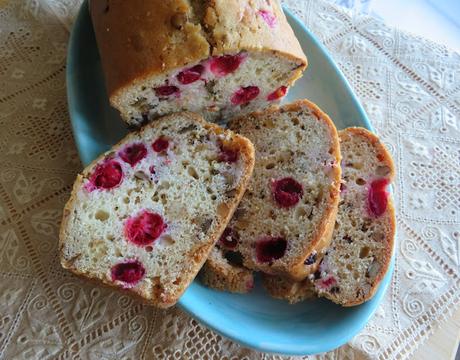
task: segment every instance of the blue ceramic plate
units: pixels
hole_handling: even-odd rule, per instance
[[[394,265],[392,261],[391,268],[373,299],[363,305],[351,308],[343,308],[323,299],[292,305],[269,298],[257,281],[255,291],[248,295],[238,295],[210,290],[196,281],[190,286],[179,302],[180,306],[195,318],[213,330],[246,346],[265,352],[299,355],[321,353],[337,348],[348,341],[362,329],[377,308],[389,284]],[[86,165],[102,152],[107,150],[126,134],[126,130],[116,111],[110,108],[105,90],[100,61],[86,2],[80,11],[71,36],[67,68],[67,83],[69,107],[75,138],[82,162]],[[352,126],[371,127],[366,115],[347,82],[324,48],[301,22],[285,8],[286,15],[309,59],[309,67],[303,78],[299,80],[289,94],[287,101],[303,98],[311,99],[331,116],[338,128]]]

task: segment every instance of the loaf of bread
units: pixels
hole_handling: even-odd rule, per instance
[[[226,231],[227,235],[224,240],[219,242],[220,251],[238,254],[242,263],[246,268],[271,274],[278,274],[300,280],[316,270],[317,262],[329,245],[333,231],[339,198],[340,184],[340,155],[338,135],[332,122],[317,106],[305,100],[278,108],[272,108],[261,112],[257,112],[230,122],[230,128],[253,141],[256,151],[256,163],[253,176],[246,192]],[[216,277],[221,278],[225,277],[212,253],[203,272],[217,272]]]
[[[150,304],[160,307],[169,307],[175,303],[196,275],[223,231],[241,198],[249,181],[254,163],[254,149],[250,141],[229,131],[203,121],[201,117],[192,113],[178,113],[163,118],[128,136],[96,160],[77,177],[70,199],[65,207],[60,234],[61,263],[63,267],[75,273],[111,286],[127,290]]]
[[[394,176],[394,166],[390,154],[376,136],[364,129],[358,128],[350,128],[340,132],[343,178],[340,204],[332,242],[317,271],[302,282],[298,283],[285,279],[269,277],[264,279],[264,284],[269,293],[275,297],[295,302],[310,298],[313,287],[316,293],[344,306],[352,306],[361,304],[373,296],[389,267],[394,244],[395,228],[395,215],[394,208],[386,190]]]
[[[107,89],[111,104],[117,109],[128,124],[135,126],[159,116],[182,110],[199,112],[208,120],[224,120],[243,112],[250,112],[280,100],[297,78],[301,76],[307,65],[307,60],[277,0],[149,0],[91,0],[90,10],[106,80]]]

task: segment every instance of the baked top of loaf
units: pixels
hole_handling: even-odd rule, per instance
[[[264,277],[264,286],[272,296],[287,300],[292,303],[309,298],[312,290],[336,303],[346,306],[359,305],[372,297],[388,269],[391,260],[395,231],[395,216],[392,202],[385,189],[394,177],[394,166],[390,155],[378,138],[367,130],[359,128],[349,128],[339,132],[341,144],[343,181],[342,186],[341,199],[331,246],[322,260],[317,272],[301,282],[297,282],[279,277]]]
[[[256,163],[253,176],[243,199],[228,226],[231,235],[228,241],[230,249],[241,254],[244,266],[250,269],[272,274],[283,274],[298,279],[302,279],[316,269],[311,258],[320,258],[323,249],[329,245],[339,199],[340,175],[340,152],[337,132],[331,120],[317,106],[306,100],[302,100],[279,108],[275,107],[234,120],[228,125],[231,129],[250,139],[254,144],[256,151]]]
[[[252,144],[242,136],[203,121],[199,116],[192,113],[179,113],[161,119],[137,132],[130,134],[108,152],[100,156],[77,177],[70,199],[65,207],[60,234],[61,265],[77,274],[96,280],[108,285],[128,290],[149,303],[162,308],[175,304],[186,288],[195,277],[215,243],[219,238],[242,196],[251,175],[254,162],[254,150]]]
[[[255,51],[280,54],[296,61],[301,69],[292,76],[297,77],[306,66],[307,60],[277,0],[153,0],[149,1],[139,0],[91,0],[90,10],[101,58],[105,72],[108,92],[113,103],[120,100],[114,100],[124,88],[148,77],[159,75],[214,56],[238,53],[242,51]]]
[[[236,252],[228,251],[223,251],[218,244],[216,245],[211,252],[208,258],[200,272],[200,279],[203,284],[211,288],[223,291],[227,291],[235,293],[246,293],[252,290],[254,286],[254,276],[252,271],[242,266],[241,259]],[[226,235],[224,230],[224,233],[221,237]]]

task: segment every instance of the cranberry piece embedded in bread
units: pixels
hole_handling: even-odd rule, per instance
[[[98,165],[95,170],[90,180],[94,187],[98,189],[105,189],[107,190],[115,187],[120,184],[123,174],[120,164],[116,161],[112,160],[108,160],[102,164]]]
[[[151,245],[154,241],[158,239],[163,232],[167,226],[164,222],[163,219],[159,214],[148,211],[143,211],[135,217],[128,219],[125,224],[125,235],[128,241],[138,246],[144,246]]]
[[[169,142],[166,138],[160,137],[152,144],[152,148],[155,152],[159,153],[167,150],[169,146]]]
[[[271,12],[266,10],[260,10],[258,13],[264,20],[270,28],[274,28],[276,26],[277,22],[276,16]]]
[[[283,257],[286,251],[287,246],[287,242],[284,238],[280,237],[264,237],[256,243],[256,254],[258,262],[270,262],[279,259]]]
[[[248,103],[255,99],[259,94],[260,93],[260,89],[256,86],[249,86],[247,87],[242,87],[234,93],[231,99],[232,104],[235,105],[243,105]]]
[[[373,181],[369,189],[368,196],[368,205],[371,215],[378,217],[382,215],[386,210],[388,203],[388,192],[385,190],[389,183],[389,179],[379,179]]]
[[[180,92],[179,88],[175,86],[165,85],[163,86],[162,86],[154,88],[155,93],[157,97],[161,98],[165,98],[173,95],[177,96],[181,93]]]
[[[245,58],[244,54],[240,54],[236,55],[227,55],[214,58],[210,60],[210,67],[211,71],[214,75],[221,76],[225,76],[237,70]]]
[[[237,247],[239,239],[237,232],[230,228],[226,228],[219,240],[219,245],[223,246],[228,249],[234,249]]]
[[[130,287],[134,286],[144,277],[145,273],[145,269],[143,265],[137,260],[129,260],[125,262],[117,264],[112,267],[111,272],[112,281],[119,281],[123,283],[124,287]]]
[[[238,151],[233,149],[227,148],[225,146],[221,145],[220,149],[221,151],[219,157],[219,161],[224,162],[230,163],[234,163],[237,162],[238,158]]]
[[[287,92],[287,88],[286,86],[282,86],[276,90],[272,93],[268,95],[267,100],[270,101],[274,101],[279,99],[285,96]]]
[[[129,145],[122,150],[119,154],[120,158],[125,162],[129,164],[133,167],[139,162],[146,157],[147,153],[147,149],[144,144],[140,143],[136,143]]]
[[[316,285],[320,287],[322,289],[328,289],[333,285],[337,283],[337,280],[332,276],[328,276],[326,279],[320,280],[316,282]]]
[[[299,202],[303,195],[303,189],[301,184],[292,178],[284,178],[279,180],[272,182],[272,190],[273,196],[275,200],[280,207],[287,208],[295,206]]]
[[[177,75],[177,80],[182,84],[187,85],[193,83],[197,81],[201,78],[201,76],[204,71],[204,66],[202,65],[197,65],[193,67],[185,70],[181,72]]]

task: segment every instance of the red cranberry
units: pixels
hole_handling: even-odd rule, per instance
[[[241,105],[246,104],[250,102],[256,98],[259,94],[260,93],[260,89],[256,86],[250,86],[246,87],[242,87],[234,93],[231,99],[232,104],[235,105]]]
[[[149,170],[151,174],[155,174],[156,172],[155,173],[155,169],[154,165],[151,165],[149,168]]]
[[[279,180],[272,182],[272,190],[273,196],[275,200],[280,207],[287,208],[295,206],[299,202],[303,195],[303,189],[301,184],[292,178],[284,178]]]
[[[136,143],[128,146],[119,153],[120,158],[125,162],[129,164],[133,167],[144,158],[146,157],[147,153],[147,149],[144,144],[140,143]]]
[[[181,72],[177,75],[177,78],[180,83],[185,85],[193,83],[200,79],[202,74],[204,71],[204,66],[202,65],[197,65],[193,67],[185,70]]]
[[[143,265],[137,260],[129,260],[125,262],[117,264],[112,267],[111,272],[112,281],[118,281],[123,282],[126,287],[130,287],[134,286],[144,277],[145,273],[145,269]]]
[[[260,10],[258,13],[264,20],[267,24],[269,27],[273,28],[276,26],[277,22],[276,16],[271,12],[266,10]]]
[[[230,228],[226,228],[219,240],[219,245],[221,245],[229,249],[234,249],[237,247],[239,240],[239,236],[234,230]]]
[[[319,282],[318,286],[323,289],[327,289],[331,287],[333,285],[337,283],[336,279],[332,276],[327,277],[327,278],[320,281]]]
[[[283,257],[286,251],[287,246],[287,242],[284,238],[280,237],[264,237],[256,243],[256,257],[259,262],[270,262],[279,259]]]
[[[124,230],[127,240],[138,246],[142,246],[151,245],[154,241],[158,239],[165,229],[167,227],[162,218],[159,214],[148,211],[144,211],[134,217],[130,218],[126,221]]]
[[[155,141],[152,145],[153,150],[158,153],[163,152],[167,150],[169,146],[169,141],[165,138],[161,137],[156,140]]]
[[[389,195],[386,189],[389,183],[389,179],[379,179],[372,182],[368,192],[368,205],[369,211],[373,216],[378,217],[382,215],[386,211],[388,203],[388,197]]]
[[[233,163],[237,162],[239,153],[238,152],[238,151],[233,149],[227,148],[222,145],[221,144],[220,150],[219,161],[229,163]]]
[[[210,68],[212,73],[217,76],[225,76],[237,70],[245,58],[241,53],[237,55],[228,55],[212,58],[210,62]]]
[[[94,188],[107,190],[116,187],[121,182],[123,174],[120,164],[116,161],[112,160],[109,160],[97,166],[92,176],[90,181]]]
[[[168,97],[173,95],[177,96],[181,93],[180,92],[179,88],[175,86],[165,85],[163,86],[162,86],[155,88],[154,89],[156,96],[162,98]]]
[[[268,95],[267,99],[268,101],[272,101],[277,100],[285,96],[288,88],[286,86],[282,86],[279,88],[269,95]]]

